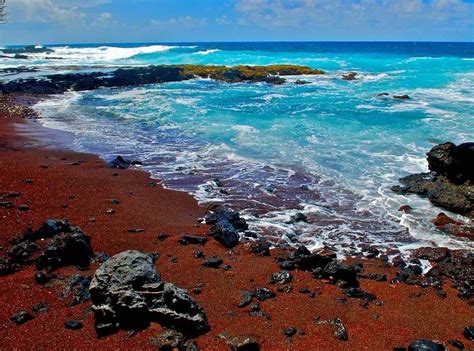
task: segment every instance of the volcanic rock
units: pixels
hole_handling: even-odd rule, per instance
[[[436,341],[433,341],[421,339],[413,342],[408,346],[408,351],[442,351],[446,350],[446,349],[443,344],[440,343]]]
[[[162,325],[184,333],[200,335],[210,330],[206,315],[202,310],[188,294],[186,290],[180,289],[170,283],[160,281],[160,276],[155,267],[155,256],[133,250],[129,250],[113,256],[99,267],[92,278],[90,289],[96,321],[96,330],[99,336],[108,335],[122,328],[140,329],[145,327],[152,321],[157,321]]]

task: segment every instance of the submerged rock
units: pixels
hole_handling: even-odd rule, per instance
[[[96,321],[96,330],[99,336],[107,335],[113,333],[119,329],[140,329],[146,327],[152,321],[157,321],[162,325],[179,331],[186,334],[193,334],[197,335],[208,332],[210,328],[205,313],[188,294],[186,290],[178,288],[170,283],[160,281],[160,276],[154,265],[156,257],[130,249],[114,256],[101,265],[94,275],[90,286],[90,290]]]
[[[410,99],[410,96],[409,96],[405,94],[406,95],[393,95],[394,100],[395,99],[406,100]]]
[[[117,156],[115,159],[107,163],[110,168],[125,169],[127,169],[134,165],[139,165],[143,164],[139,161],[134,161],[126,159],[125,158],[121,156]]]
[[[342,77],[343,80],[351,81],[357,79],[357,77],[358,73],[356,72],[348,72],[350,73],[343,74]]]

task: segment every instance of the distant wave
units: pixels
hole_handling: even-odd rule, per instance
[[[107,63],[120,60],[130,59],[138,55],[165,52],[175,49],[182,48],[195,48],[195,46],[179,46],[157,45],[149,45],[151,46],[132,47],[128,48],[112,46],[86,47],[72,47],[68,46],[56,47],[51,48],[55,51],[52,53],[28,53],[28,57],[34,60],[42,60],[50,58],[60,59],[63,63],[86,64],[107,62]],[[43,46],[35,46],[39,48]]]
[[[209,50],[201,51],[199,51],[192,54],[196,55],[207,55],[217,52],[222,51],[223,50],[215,49],[207,49]]]
[[[54,48],[55,54],[63,57],[67,59],[81,59],[105,61],[109,61],[132,58],[133,57],[140,54],[148,54],[153,53],[164,52],[180,47],[176,46],[156,45],[147,46],[132,48],[126,48],[106,46],[102,46],[94,48],[77,48],[67,47]]]

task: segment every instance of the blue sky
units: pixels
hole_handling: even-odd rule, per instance
[[[474,0],[7,0],[9,23],[0,26],[0,45],[13,44],[119,42],[207,41],[326,40],[411,40],[444,41],[474,41]]]

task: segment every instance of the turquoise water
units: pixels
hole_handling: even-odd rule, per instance
[[[96,152],[108,159],[119,153],[144,160],[147,168],[168,187],[190,192],[202,203],[225,202],[243,211],[253,230],[271,237],[276,242],[302,242],[314,248],[328,246],[343,254],[355,253],[364,244],[404,250],[423,245],[474,248],[467,240],[452,238],[436,230],[430,220],[440,211],[424,199],[395,195],[389,189],[400,177],[415,172],[426,171],[425,153],[435,144],[446,141],[459,143],[474,140],[474,44],[352,43],[228,43],[224,44],[186,44],[146,46],[61,47],[54,49],[64,60],[46,60],[40,54],[27,61],[29,65],[40,65],[43,72],[64,71],[70,63],[97,69],[101,66],[191,63],[228,65],[286,63],[306,65],[328,71],[325,76],[303,77],[311,83],[307,85],[292,84],[298,77],[290,77],[288,84],[277,86],[262,84],[227,84],[205,79],[124,89],[104,89],[91,92],[71,93],[37,104],[47,126],[73,132],[75,136],[74,147],[79,150]],[[305,212],[311,223],[286,223],[295,212]],[[381,92],[410,95],[411,99],[404,101],[376,96]],[[340,74],[354,70],[360,74],[356,81],[343,81]],[[407,203],[415,209],[411,215],[399,213],[398,208]],[[2,66],[18,64],[8,59],[0,62]]]

